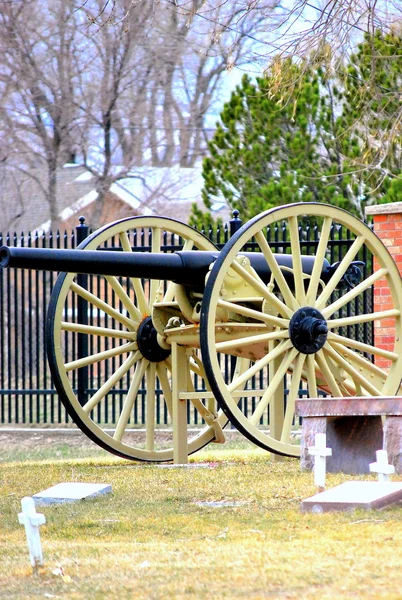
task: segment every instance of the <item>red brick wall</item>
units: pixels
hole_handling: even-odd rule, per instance
[[[367,213],[373,215],[374,227],[374,231],[382,241],[387,248],[397,264],[399,271],[402,275],[402,205],[399,213],[398,209],[400,203],[389,205],[381,205],[367,209]],[[384,349],[394,351],[395,331],[395,322],[393,318],[374,321],[374,333],[375,345]],[[390,292],[385,279],[380,279],[374,286],[374,311],[386,310],[394,308],[391,297]],[[376,363],[379,367],[386,368],[390,366],[390,361],[381,357],[376,357]],[[378,269],[378,264],[376,260],[374,262],[374,269]]]

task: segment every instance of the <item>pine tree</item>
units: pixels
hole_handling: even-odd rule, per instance
[[[290,59],[281,66],[280,77],[275,60],[265,76],[253,81],[246,75],[222,110],[215,134],[209,145],[210,156],[203,160],[204,187],[201,194],[207,209],[217,199],[224,198],[230,207],[239,209],[243,221],[270,207],[301,201],[316,201],[337,205],[363,218],[365,204],[402,200],[402,185],[398,178],[402,166],[399,123],[402,64],[402,41],[399,35],[378,33],[363,40],[341,77],[336,75],[340,69],[331,69],[330,50],[324,48],[322,65],[313,72],[303,64],[295,64]]]
[[[274,78],[273,74],[253,82],[246,75],[223,108],[214,136],[209,144],[210,156],[204,160],[203,168],[204,186],[202,193],[205,205],[209,208],[216,197],[222,196],[231,208],[239,210],[243,220],[270,207],[296,201],[318,200],[318,185],[314,178],[307,179],[317,161],[317,136],[312,127],[314,115],[317,111],[319,98],[317,80],[306,76],[294,89],[291,95],[279,91],[273,92]],[[289,63],[289,82],[293,76],[296,80],[295,66]]]
[[[402,139],[402,117],[401,102],[402,70],[402,38],[399,32],[387,33],[376,31],[373,36],[366,36],[351,58],[344,77],[343,108],[338,124],[340,141],[344,158],[343,170],[350,174],[351,184],[354,190],[359,189],[365,204],[402,201],[402,186],[400,178],[402,167],[401,145]]]

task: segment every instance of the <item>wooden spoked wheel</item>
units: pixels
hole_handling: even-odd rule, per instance
[[[89,276],[63,273],[59,275],[50,300],[47,327],[47,351],[54,383],[62,401],[73,420],[93,441],[108,451],[125,458],[152,461],[167,461],[173,458],[172,434],[156,422],[165,420],[170,426],[172,419],[172,374],[175,368],[171,351],[158,347],[152,322],[153,309],[156,303],[175,303],[176,285],[170,281],[108,276]],[[191,227],[172,219],[155,217],[135,217],[111,223],[92,234],[78,247],[87,250],[104,249],[129,252],[137,250],[158,253],[174,244],[176,250],[216,250],[214,244]],[[185,365],[193,391],[195,384],[202,388],[204,375],[199,356],[199,348],[186,353]],[[196,414],[195,418],[201,433],[188,434],[188,454],[193,453],[215,438],[211,427],[202,425],[202,415]],[[140,422],[146,431],[146,441],[137,442],[135,421]],[[196,406],[203,408],[199,400],[188,407],[197,413]],[[219,419],[221,426],[226,425],[227,419],[222,412]],[[84,310],[79,318],[79,302],[84,303]]]
[[[402,374],[401,322],[402,284],[396,265],[385,247],[369,227],[345,211],[328,205],[304,203],[275,208],[254,218],[240,229],[224,248],[214,265],[205,289],[201,313],[201,347],[204,366],[212,391],[231,422],[248,438],[263,448],[282,455],[299,456],[300,448],[295,433],[294,406],[302,388],[304,397],[316,397],[322,393],[335,397],[393,395],[398,391]],[[225,381],[217,360],[217,353],[250,358],[252,363],[229,383]],[[392,349],[384,349],[376,346],[373,333],[374,320],[395,332]],[[330,266],[330,248],[339,246],[340,226],[347,228],[350,248]],[[372,292],[374,284],[379,287],[388,287],[392,299],[383,310],[374,308]],[[301,223],[308,221],[315,231],[314,239],[303,241]],[[250,257],[249,250],[260,252],[263,260],[258,266]],[[230,340],[220,342],[221,330],[232,332]],[[379,359],[388,361],[389,369],[377,366]],[[286,377],[288,393],[284,395]]]

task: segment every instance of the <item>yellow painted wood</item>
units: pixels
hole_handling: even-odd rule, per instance
[[[94,306],[98,309],[116,320],[128,328],[132,331],[135,327],[136,323],[111,306],[106,302],[99,298],[94,294],[85,289],[81,286],[74,282],[72,282],[70,287],[72,291],[86,300],[87,300],[89,304]]]
[[[131,354],[117,370],[104,383],[84,406],[83,409],[88,415],[102,399],[103,400],[113,387],[122,379],[135,363],[141,360],[141,355],[138,350],[135,354]]]
[[[155,450],[155,438],[156,416],[155,412],[156,406],[156,395],[155,391],[156,375],[156,363],[149,363],[146,372],[146,447],[147,451],[152,452]],[[187,444],[187,437],[186,442]]]
[[[136,340],[136,331],[121,331],[117,329],[113,329],[104,327],[100,327],[88,325],[84,325],[79,323],[70,323],[63,321],[61,323],[61,329],[65,331],[70,331],[78,333],[83,333],[91,335],[101,336],[119,339],[127,339],[132,341]]]
[[[270,435],[275,439],[281,439],[284,419],[284,395],[285,391],[284,378],[286,374],[286,369],[282,377],[278,382],[275,389],[273,391],[269,392],[270,396],[269,400],[270,404],[270,421],[269,425],[270,431]],[[269,365],[269,381],[272,382],[280,369],[282,362],[282,357],[277,357]],[[269,343],[269,353],[272,353],[276,345],[275,340]],[[288,331],[283,332],[288,335]],[[262,406],[260,402],[259,406]]]
[[[344,317],[337,319],[330,319],[327,323],[329,329],[333,329],[339,327],[344,327],[356,324],[363,323],[367,323],[371,321],[375,321],[393,317],[400,317],[400,311],[395,309],[380,311],[376,311],[375,313],[361,314],[348,317]]]
[[[188,461],[187,436],[187,399],[180,399],[180,391],[188,389],[188,376],[189,374],[187,362],[187,349],[173,342],[172,347],[172,398],[173,420],[173,462],[176,464],[186,464]]]
[[[142,315],[139,309],[135,305],[119,282],[116,277],[112,276],[105,276],[105,278],[108,283],[117,295],[128,312],[132,320],[137,321],[141,319]]]
[[[349,265],[355,258],[358,252],[363,246],[366,240],[365,236],[358,236],[355,240],[345,255],[342,259],[338,268],[328,284],[326,285],[321,293],[315,301],[315,307],[320,310],[323,308],[341,279],[344,275]]]
[[[78,369],[103,360],[121,355],[134,350],[137,350],[137,346],[136,342],[130,342],[121,346],[114,347],[106,351],[94,354],[65,364],[65,368],[67,372]]]

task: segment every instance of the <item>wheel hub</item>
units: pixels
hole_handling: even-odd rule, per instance
[[[139,326],[137,332],[137,340],[138,348],[145,358],[151,362],[160,362],[166,359],[172,352],[168,349],[163,348],[158,344],[157,337],[157,332],[152,322],[152,318],[149,316],[144,319]]]
[[[310,307],[298,309],[290,320],[289,328],[290,338],[292,343],[296,349],[305,354],[313,354],[320,350],[324,345],[327,339],[328,329],[326,321],[319,311]]]

